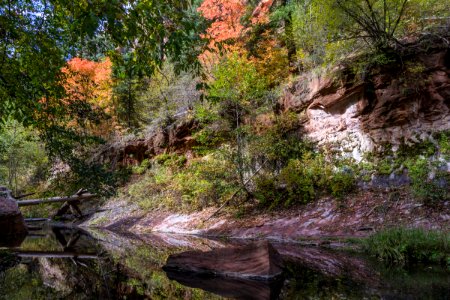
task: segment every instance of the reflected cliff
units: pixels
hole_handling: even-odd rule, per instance
[[[447,299],[450,286],[450,275],[447,269],[435,266],[416,266],[410,269],[399,269],[386,267],[358,255],[312,247],[305,247],[289,244],[272,244],[285,261],[283,278],[279,281],[270,283],[232,278],[186,274],[171,271],[167,273],[162,270],[169,256],[189,251],[209,251],[213,249],[235,247],[243,242],[213,240],[190,236],[168,235],[145,235],[119,234],[107,231],[96,231],[46,225],[32,227],[29,234],[19,247],[0,249],[0,299],[186,299],[324,299]]]

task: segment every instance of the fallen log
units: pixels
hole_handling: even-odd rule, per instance
[[[24,220],[26,223],[41,222],[45,222],[50,220],[52,219],[44,218],[27,218]]]
[[[13,253],[19,257],[24,258],[69,258],[90,259],[97,259],[100,257],[99,256],[95,254],[68,252],[45,251],[14,251]]]
[[[47,203],[68,202],[84,200],[89,200],[97,197],[97,195],[93,194],[85,194],[81,195],[77,195],[64,197],[57,197],[38,199],[34,199],[17,201],[17,205],[20,206],[29,206],[43,204]]]
[[[34,191],[33,193],[29,193],[17,196],[13,196],[16,200],[19,199],[20,199],[36,194]]]

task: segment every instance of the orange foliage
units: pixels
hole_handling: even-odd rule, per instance
[[[268,22],[269,20],[269,12],[274,2],[274,0],[262,0],[258,5],[253,12],[252,17],[252,21],[251,19],[252,24],[264,24]]]
[[[217,42],[224,41],[230,39],[236,39],[240,37],[245,27],[241,24],[240,19],[244,16],[246,5],[246,0],[205,0],[198,9],[206,19],[213,21],[210,27],[207,31],[208,37]]]
[[[237,52],[243,55],[248,55],[244,49],[244,42],[245,35],[250,29],[243,26],[241,20],[245,15],[247,8],[247,0],[205,0],[197,10],[207,19],[212,21],[211,26],[207,29],[207,33],[205,37],[211,40],[209,48],[217,50],[216,43],[232,40],[234,40],[234,44],[229,44],[223,45],[223,50],[228,53],[233,52]],[[251,17],[251,26],[267,23],[269,20],[269,13],[270,9],[274,3],[274,0],[261,0],[254,10]],[[220,59],[221,54],[217,54],[218,51],[206,51],[198,57],[202,63],[205,70],[211,70]]]
[[[63,100],[66,104],[76,101],[84,101],[107,114],[112,115],[114,108],[112,98],[112,81],[111,77],[112,69],[112,63],[108,57],[104,61],[98,62],[76,57],[68,61],[66,67],[61,70],[65,76],[65,80],[63,84],[67,94],[67,98]],[[115,121],[114,116],[108,120],[104,120],[95,125],[91,124],[91,133],[101,136],[106,136],[111,134],[117,122]],[[76,124],[71,125],[76,126]]]
[[[281,83],[284,79],[288,77],[290,72],[289,65],[288,53],[286,48],[280,46],[276,40],[269,37],[260,43],[257,52],[257,57],[252,57],[251,59],[254,63],[259,73],[263,76],[268,79],[269,86],[275,86]],[[264,32],[263,36],[267,34]]]
[[[64,87],[69,97],[66,101],[70,102],[70,99],[87,101],[91,104],[103,108],[107,113],[111,108],[111,70],[112,64],[108,57],[102,63],[80,58],[74,58],[67,62],[67,66],[62,71],[66,76]]]

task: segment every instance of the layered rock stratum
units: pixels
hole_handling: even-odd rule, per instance
[[[356,78],[349,67],[340,67],[326,74],[306,74],[297,79],[287,87],[280,103],[283,110],[298,112],[303,123],[303,128],[308,137],[321,145],[329,145],[337,151],[352,153],[353,157],[359,160],[362,153],[377,150],[387,143],[397,148],[400,144],[412,144],[431,139],[434,132],[450,130],[450,49],[436,48],[417,54],[406,56],[401,67],[397,62],[374,68],[363,78]]]

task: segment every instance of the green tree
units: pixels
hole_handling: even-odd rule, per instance
[[[41,175],[48,167],[48,160],[43,145],[36,136],[34,131],[23,127],[18,121],[11,119],[7,119],[2,121],[2,127],[0,131],[0,184],[8,186],[13,191],[15,195],[24,190],[29,183],[34,179],[33,177]]]
[[[142,102],[144,107],[143,118],[148,123],[158,120],[163,121],[167,120],[170,121],[173,116],[179,113],[184,113],[190,111],[200,98],[201,93],[197,88],[200,82],[198,78],[191,72],[183,72],[178,75],[175,71],[174,63],[166,62],[161,69],[145,81],[144,89],[139,96],[139,101]]]
[[[220,105],[222,114],[229,123],[229,127],[234,135],[236,148],[234,152],[234,160],[242,187],[249,193],[246,187],[245,180],[245,175],[249,170],[249,166],[246,160],[245,154],[246,136],[246,118],[262,105],[266,94],[267,82],[257,71],[253,63],[244,57],[239,57],[238,54],[233,54],[222,61],[213,72],[213,79],[207,90],[208,97],[211,101]]]
[[[53,157],[59,157],[71,164],[81,161],[83,152],[79,150],[80,146],[89,145],[99,140],[86,135],[82,127],[94,116],[91,105],[85,101],[72,101],[68,104],[65,100],[68,96],[63,88],[64,76],[62,69],[69,58],[80,55],[98,57],[100,51],[106,51],[117,68],[121,69],[124,55],[130,57],[130,64],[134,66],[125,65],[127,71],[131,69],[139,76],[150,75],[169,57],[177,61],[177,70],[197,67],[196,58],[205,42],[200,37],[205,28],[203,20],[196,11],[190,0],[175,1],[119,0],[110,1],[100,0],[80,0],[76,1],[56,0],[12,0],[0,2],[0,117],[5,118],[9,116],[23,124],[38,129],[49,153]],[[94,45],[101,42],[95,36],[101,36],[108,42],[98,46],[91,54],[87,44]],[[126,75],[124,85],[129,87],[131,77]],[[79,129],[70,125],[81,124]],[[16,110],[9,110],[13,104]]]
[[[405,44],[404,40],[414,40],[427,33],[438,34],[434,29],[444,26],[447,19],[450,14],[450,5],[447,1],[427,0],[306,0],[291,0],[278,7],[272,15],[272,21],[281,26],[292,26],[292,37],[296,50],[297,59],[301,69],[309,69],[325,63],[331,63],[341,60],[351,54],[372,51],[383,53],[388,53],[404,48]],[[290,38],[286,33],[285,38]],[[285,20],[290,20],[287,24]]]

